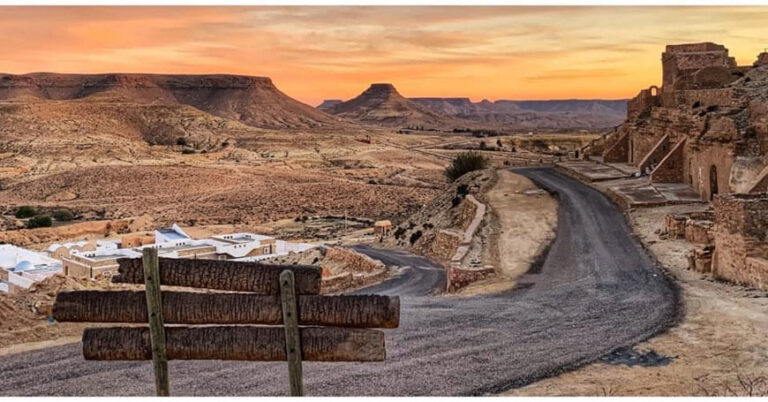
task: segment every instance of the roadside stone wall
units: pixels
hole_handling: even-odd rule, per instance
[[[349,269],[357,273],[370,273],[379,271],[384,268],[383,264],[363,254],[337,247],[327,247],[325,250],[325,259],[335,262],[341,263]]]
[[[713,240],[713,235],[712,231],[714,225],[712,221],[703,220],[687,219],[685,223],[684,236],[685,240],[691,243],[698,244],[711,244]]]
[[[448,291],[455,291],[461,289],[474,282],[489,278],[495,275],[495,271],[493,268],[471,269],[467,269],[459,267],[450,267],[448,271]]]
[[[474,202],[470,202],[466,198],[461,204],[460,216],[459,217],[460,226],[462,230],[467,230],[471,225],[476,214],[478,208]]]
[[[768,289],[768,271],[764,271],[765,265],[758,260],[747,260],[751,258],[763,259],[768,257],[768,243],[765,238],[768,233],[768,193],[758,194],[730,194],[716,196],[713,203],[714,207],[715,223],[714,237],[715,251],[712,270],[715,277],[734,282],[763,289]]]
[[[456,251],[461,243],[462,237],[458,231],[444,229],[428,233],[420,239],[414,248],[427,256],[435,258],[441,261],[449,261]]]
[[[678,214],[670,213],[665,216],[665,225],[667,233],[670,238],[676,239],[685,237],[685,228],[688,217],[683,214]]]
[[[380,269],[382,270],[368,274],[359,274],[347,273],[338,275],[331,277],[323,278],[321,284],[321,293],[332,293],[344,290],[353,289],[363,287],[383,280],[387,277],[388,273],[386,269]]]

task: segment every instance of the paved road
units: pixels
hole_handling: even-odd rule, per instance
[[[492,296],[476,297],[402,296],[401,328],[387,331],[387,362],[372,364],[308,363],[304,367],[306,393],[310,395],[471,395],[500,392],[596,359],[618,347],[631,345],[665,329],[674,323],[678,314],[677,292],[653,264],[633,238],[621,214],[603,195],[546,167],[518,171],[559,194],[560,203],[557,236],[541,266],[533,272],[521,277],[522,289]],[[152,395],[153,387],[150,362],[84,362],[78,345],[71,345],[0,358],[0,395]],[[172,361],[170,365],[172,393],[176,395],[284,395],[287,389],[285,364],[206,361]]]
[[[426,296],[436,294],[444,290],[446,286],[446,271],[425,258],[402,251],[392,250],[383,250],[369,247],[365,244],[352,247],[357,251],[381,261],[388,266],[395,266],[398,271],[394,277],[375,285],[358,290],[354,294],[375,294],[409,296]]]

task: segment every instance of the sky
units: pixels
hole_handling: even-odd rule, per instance
[[[639,90],[661,82],[660,56],[666,44],[710,41],[726,45],[739,64],[751,64],[768,45],[768,7],[344,7],[85,7],[0,7],[0,71],[9,73],[48,72],[79,73],[128,72],[167,73],[229,73],[270,77],[283,92],[313,106],[325,99],[350,99],[375,82],[391,82],[407,97],[468,97],[475,101],[505,99],[632,98]]]

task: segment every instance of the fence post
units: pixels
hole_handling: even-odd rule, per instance
[[[162,312],[162,305],[160,283],[158,251],[153,248],[145,248],[143,251],[143,263],[147,305],[148,311],[151,346],[152,350],[153,368],[155,378],[156,392],[157,396],[169,396],[169,384],[165,334]]]
[[[284,270],[280,275],[280,285],[283,322],[285,330],[286,349],[286,353],[288,365],[290,392],[291,396],[303,396],[303,381],[301,353],[302,352],[298,322],[297,307],[294,284],[294,275],[292,271],[288,270]]]

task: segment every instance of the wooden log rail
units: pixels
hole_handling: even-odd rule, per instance
[[[281,325],[283,321],[280,295],[260,295],[249,293],[211,293],[162,291],[162,316],[165,324],[248,324]],[[372,295],[351,295],[335,296],[303,295],[297,297],[299,325],[322,325],[340,327],[373,328],[397,328],[399,324],[399,297]],[[148,316],[144,291],[70,291],[58,293],[53,308],[53,318],[62,322],[147,323]]]
[[[223,326],[189,327],[171,327],[165,327],[166,341],[166,352],[168,360],[236,360],[259,361],[287,361],[285,333],[283,327]],[[325,327],[307,327],[299,329],[302,348],[302,360],[309,361],[340,362],[368,362],[383,361],[386,355],[384,333],[378,330]],[[83,353],[86,360],[152,360],[149,329],[145,327],[117,327],[113,328],[87,328],[83,336]]]
[[[314,266],[290,265],[291,266],[219,260],[179,259],[165,258],[159,258],[160,276],[160,283],[164,286],[174,286],[222,290],[248,292],[266,295],[279,295],[279,277],[282,271],[289,270],[294,272],[296,295],[319,294],[321,279],[321,268]],[[118,274],[113,277],[112,281],[116,283],[144,284],[144,278],[142,260],[124,258],[118,260]]]

